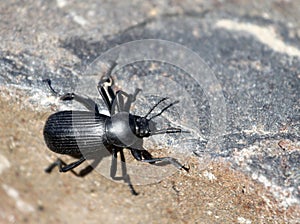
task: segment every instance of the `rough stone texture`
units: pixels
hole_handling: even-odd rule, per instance
[[[143,1],[56,1],[0,2],[0,74],[1,96],[0,126],[1,134],[0,171],[1,187],[0,221],[4,223],[37,223],[60,222],[101,223],[105,221],[112,223],[196,223],[296,223],[300,222],[299,204],[300,162],[299,124],[300,120],[300,30],[299,17],[300,5],[298,1],[270,1],[262,3],[258,1],[152,1],[148,3]],[[141,195],[137,197],[131,196],[127,187],[110,181],[95,172],[83,178],[77,178],[69,174],[54,173],[47,176],[42,170],[57,157],[47,150],[42,137],[43,125],[47,117],[57,107],[58,102],[54,97],[50,97],[41,80],[49,77],[62,91],[70,91],[83,76],[82,69],[98,56],[113,47],[131,41],[150,38],[162,39],[182,44],[197,53],[212,70],[220,83],[226,104],[226,132],[219,147],[205,152],[211,159],[203,162],[202,153],[209,138],[211,121],[209,103],[200,86],[187,86],[197,108],[198,122],[203,140],[193,142],[188,163],[191,167],[191,173],[180,172],[156,184],[137,187]],[[116,75],[122,89],[122,78],[130,76],[133,71],[139,78],[145,74],[156,76],[162,73],[172,76],[177,83],[182,83],[182,74],[191,79],[189,75],[177,69],[164,64],[143,63],[123,68]],[[149,83],[149,88],[155,87],[153,83]]]

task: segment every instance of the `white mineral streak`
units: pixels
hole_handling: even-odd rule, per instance
[[[32,212],[34,211],[34,207],[26,202],[25,202],[20,198],[19,193],[17,190],[5,184],[2,184],[2,187],[8,196],[12,198],[15,201],[16,205],[16,206],[21,212],[26,213]]]
[[[257,38],[260,42],[277,52],[287,54],[291,56],[295,56],[300,57],[300,50],[294,46],[286,44],[280,37],[276,32],[273,26],[264,27],[249,23],[243,23],[231,20],[225,19],[221,20],[220,20],[216,23],[216,27],[234,31],[241,31],[246,32],[252,35]]]
[[[216,180],[217,180],[217,179],[214,174],[205,170],[203,173],[204,176],[211,181]]]
[[[2,172],[10,167],[10,163],[8,159],[4,156],[0,154],[0,174],[2,174]]]

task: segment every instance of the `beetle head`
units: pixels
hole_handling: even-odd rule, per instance
[[[132,124],[134,124],[132,127],[134,133],[137,137],[141,138],[145,137],[149,137],[151,134],[151,130],[154,130],[155,128],[155,123],[144,117],[136,116],[135,117],[134,115]]]

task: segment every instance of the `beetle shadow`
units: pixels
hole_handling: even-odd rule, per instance
[[[57,160],[49,165],[48,166],[45,170],[46,173],[50,173],[52,172],[54,168],[58,166],[60,170],[60,172],[70,172],[74,175],[78,177],[83,177],[87,175],[93,171],[98,165],[104,157],[110,156],[111,155],[106,149],[107,153],[107,154],[100,157],[98,156],[92,156],[94,157],[89,156],[88,158],[85,157],[84,161],[88,159],[89,160],[93,160],[93,162],[89,165],[82,169],[78,172],[73,169],[76,167],[66,170],[68,171],[63,171],[62,168],[70,165],[63,161],[61,158],[57,158]],[[82,155],[71,155],[72,158],[77,158],[75,159],[82,158],[83,158]],[[73,162],[73,164],[75,163],[77,162]],[[103,152],[102,153],[103,155]]]
[[[77,176],[82,177],[84,177],[90,173],[98,166],[102,159],[103,158],[95,158],[91,164],[80,170],[78,174],[77,175]]]

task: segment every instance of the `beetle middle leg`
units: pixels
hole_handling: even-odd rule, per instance
[[[103,76],[102,77],[98,84],[97,89],[98,87],[98,91],[102,97],[110,113],[111,113],[112,107],[113,102],[115,98],[115,94],[112,87],[114,82],[113,81],[112,77],[111,79],[111,74],[113,70],[117,65],[116,61],[115,63],[114,61],[113,63],[105,75]]]
[[[138,194],[133,187],[132,183],[131,182],[130,177],[127,173],[127,169],[126,166],[124,153],[122,148],[118,149],[112,149],[112,161],[111,166],[110,175],[113,180],[124,180],[124,182],[128,184],[129,187],[132,194],[134,195],[138,195]],[[120,152],[121,159],[122,173],[122,177],[116,177],[117,165],[117,153]]]

